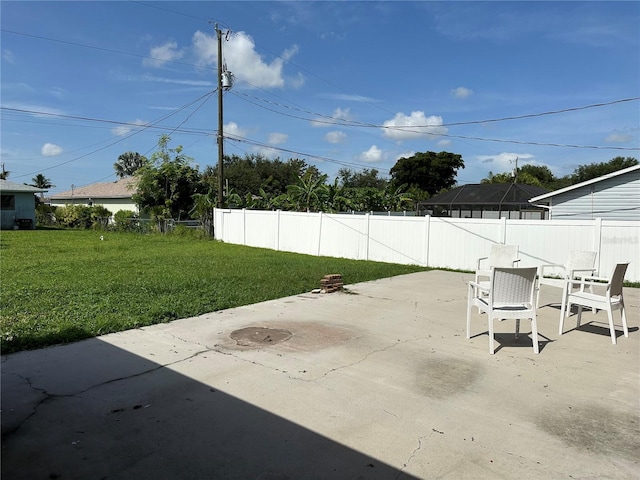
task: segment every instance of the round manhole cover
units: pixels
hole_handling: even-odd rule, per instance
[[[283,329],[279,329],[262,327],[248,327],[233,331],[230,336],[234,340],[241,346],[255,346],[272,345],[286,341],[291,338],[293,334],[289,331]]]

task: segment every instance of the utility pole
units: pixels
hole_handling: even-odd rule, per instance
[[[218,132],[217,136],[218,150],[218,208],[223,209],[225,204],[224,197],[223,146],[223,110],[222,69],[223,60],[222,59],[222,33],[218,28],[217,22],[215,25],[215,29],[217,36],[217,42],[218,51],[217,62],[218,96]]]

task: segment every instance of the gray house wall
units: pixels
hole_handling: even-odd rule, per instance
[[[640,168],[627,173],[590,184],[550,197],[551,219],[574,219],[579,220],[599,218],[610,220],[640,220]]]
[[[12,192],[2,191],[2,196],[14,196],[13,208],[4,208],[8,206],[4,204],[1,210],[1,217],[0,230],[13,229],[18,226],[18,220],[23,219],[30,219],[32,228],[35,228],[36,221],[35,216],[35,198],[34,193],[28,192]]]

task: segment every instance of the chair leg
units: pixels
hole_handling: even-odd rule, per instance
[[[566,305],[568,300],[569,290],[569,285],[571,285],[567,282],[566,281],[563,287],[562,307],[561,311],[564,311],[565,316],[568,316],[570,312],[570,308],[567,308]]]
[[[577,320],[576,328],[579,328],[581,324],[581,320],[582,310],[583,309],[582,305],[578,305],[578,309]]]
[[[520,319],[516,319],[515,337],[517,340],[519,337]]]
[[[609,303],[607,310],[607,312],[608,318],[610,331],[612,342],[614,345],[617,343],[616,338],[616,334],[615,327],[613,322],[613,318],[611,306]]]
[[[493,355],[495,353],[494,338],[493,318],[489,315],[488,314],[489,335],[489,353]]]
[[[534,353],[539,355],[539,344],[538,340],[537,323],[536,315],[535,312],[532,319],[532,337]]]
[[[623,299],[621,296],[620,300],[620,304],[621,316],[624,334],[625,338],[629,336],[628,330],[628,326],[626,316],[625,308]]]
[[[473,289],[472,285],[469,285],[468,295],[467,316],[466,337],[468,340],[470,337],[470,320],[472,305],[472,301]]]
[[[568,303],[568,299],[567,302],[563,302],[561,309],[561,311],[559,323],[559,335],[563,335],[563,327],[565,315],[565,313],[571,306],[572,305]]]

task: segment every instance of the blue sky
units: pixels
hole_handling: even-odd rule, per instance
[[[113,164],[121,153],[132,150],[150,156],[161,133],[171,134],[171,147],[180,145],[200,168],[217,164],[217,46],[214,22],[224,31],[223,60],[236,79],[233,88],[224,94],[224,154],[260,153],[274,159],[302,158],[333,178],[340,168],[375,168],[385,177],[399,157],[427,151],[461,153],[466,166],[458,173],[458,184],[477,183],[491,172],[501,173],[526,163],[549,166],[556,176],[567,175],[580,165],[607,161],[617,156],[639,157],[640,139],[640,2],[144,2],[1,2],[1,160],[13,181],[27,184],[39,172],[56,184],[51,194],[95,182],[115,180]]]

